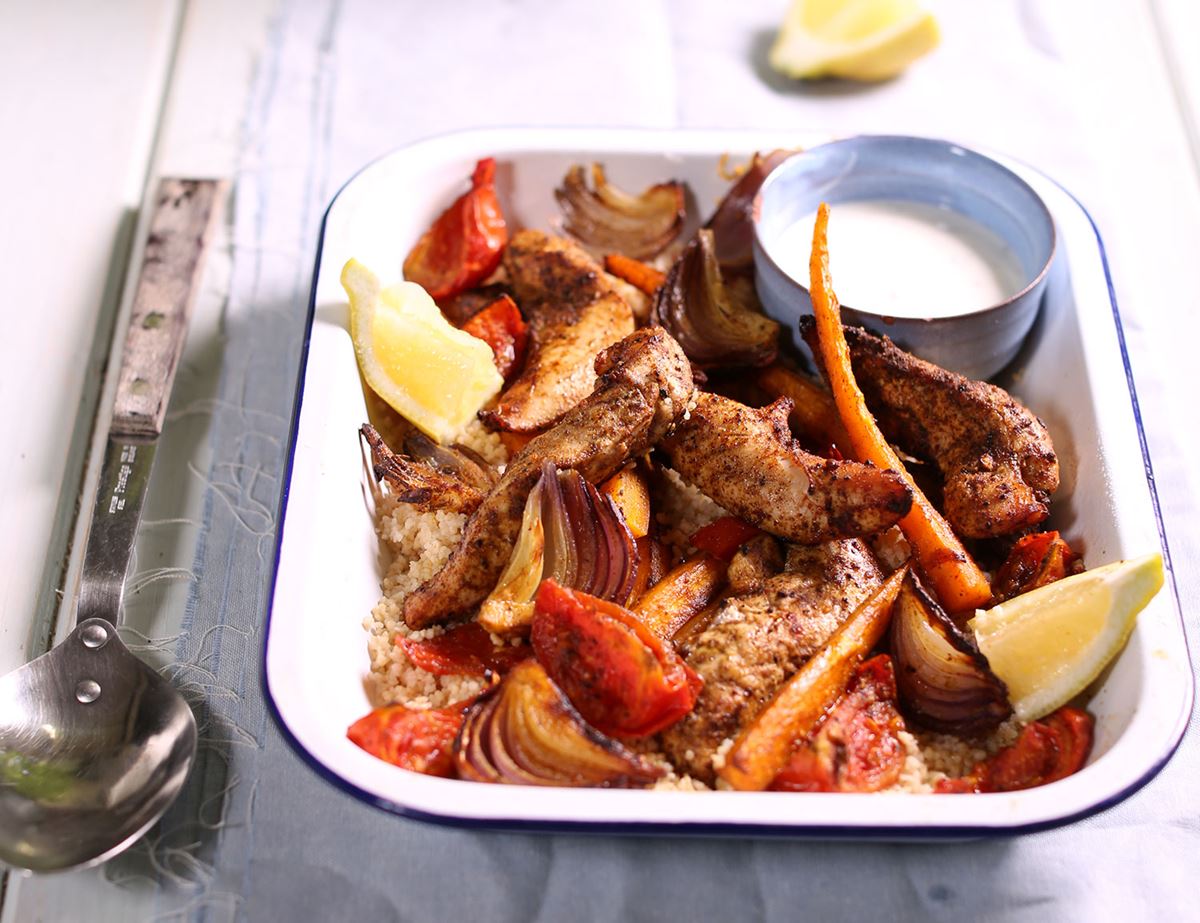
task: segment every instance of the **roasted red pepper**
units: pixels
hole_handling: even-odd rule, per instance
[[[503,377],[507,378],[522,367],[528,342],[528,327],[514,301],[507,295],[503,295],[462,325],[461,329],[484,341],[492,348],[497,369]]]
[[[779,791],[816,791],[875,792],[893,785],[900,777],[907,756],[898,734],[906,728],[897,708],[894,670],[890,656],[881,654],[863,663],[858,669],[846,692],[809,740],[799,746],[786,767],[777,775],[770,788]]]
[[[475,621],[454,628],[439,636],[423,641],[401,638],[397,642],[415,666],[428,672],[439,675],[459,674],[483,677],[487,672],[504,673],[517,663],[532,655],[530,650],[526,645],[498,647],[494,644],[489,633]]]
[[[531,642],[538,660],[587,722],[606,735],[644,738],[675,723],[692,709],[703,682],[672,649],[652,634],[633,614],[620,606],[561,586],[552,580],[544,580],[539,589],[531,630]]]
[[[444,708],[420,710],[397,705],[378,708],[351,725],[346,736],[365,751],[387,762],[405,769],[429,775],[448,777],[454,774],[453,743],[462,725],[466,709],[475,699],[471,699]]]
[[[1082,565],[1078,556],[1060,536],[1056,530],[1023,536],[1013,547],[1007,559],[999,571],[993,583],[993,604],[1000,602],[1082,571]]]
[[[728,562],[742,545],[760,533],[759,529],[735,517],[727,516],[718,519],[698,530],[691,538],[692,544],[699,550],[706,551],[721,560]]]
[[[942,780],[934,787],[937,793],[1002,792],[1022,790],[1060,780],[1080,770],[1089,755],[1093,742],[1094,719],[1082,709],[1064,706],[1045,718],[1026,725],[1014,744],[1001,750],[989,759],[977,764],[966,777]]]
[[[404,260],[404,278],[422,285],[435,300],[451,297],[482,282],[497,268],[507,241],[507,228],[494,189],[495,161],[491,157],[478,161],[471,179],[472,187],[441,214]]]

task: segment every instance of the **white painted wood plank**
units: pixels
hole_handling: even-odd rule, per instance
[[[124,269],[133,209],[139,205],[173,43],[178,2],[129,0],[120,4],[7,4],[0,36],[0,120],[5,142],[0,148],[0,185],[5,203],[5,220],[0,223],[0,252],[6,285],[4,338],[0,341],[0,425],[10,446],[0,458],[0,669],[5,672],[35,654],[46,628],[35,616],[52,613],[68,531],[73,514],[99,366],[108,349],[94,342],[116,300],[110,274]]]

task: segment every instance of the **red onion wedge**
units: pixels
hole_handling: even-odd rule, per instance
[[[666,771],[587,725],[537,662],[529,659],[515,667],[493,693],[484,697],[469,709],[455,745],[455,767],[460,778],[480,782],[550,786],[601,787],[625,787],[647,785],[661,777]]]
[[[636,542],[616,505],[574,470],[558,471],[548,461],[526,503],[521,529],[512,556],[495,589],[481,607],[478,621],[488,630],[505,637],[526,634],[533,616],[533,598],[543,578],[552,578],[561,584],[611,602],[627,604],[634,589],[638,558]]]
[[[754,201],[759,189],[769,173],[777,166],[797,152],[788,150],[775,150],[763,155],[756,153],[740,178],[731,188],[705,226],[713,232],[715,257],[723,269],[739,269],[749,267],[753,260],[753,215]]]
[[[890,635],[892,653],[896,663],[896,679],[901,705],[919,722],[935,730],[958,734],[977,734],[991,729],[1009,717],[1011,710],[1004,683],[992,673],[985,658],[910,573],[894,606]]]
[[[652,312],[652,322],[663,327],[678,341],[693,364],[703,368],[722,366],[764,366],[774,361],[778,351],[779,324],[762,314],[750,285],[730,287],[725,286],[715,253],[713,231],[701,230],[687,246],[669,273],[666,281],[658,291]]]
[[[686,217],[684,188],[682,183],[672,181],[651,186],[639,195],[633,196],[608,183],[602,165],[593,163],[591,170],[593,188],[589,188],[583,165],[572,166],[554,194],[564,215],[564,230],[596,256],[601,258],[614,252],[639,260],[650,259],[665,249],[682,231]]]

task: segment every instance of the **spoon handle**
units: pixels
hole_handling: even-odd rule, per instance
[[[159,185],[124,346],[119,381],[110,433],[115,436],[152,439],[159,435],[186,334],[188,320],[198,292],[207,245],[225,188],[221,181],[166,178]]]
[[[163,179],[158,190],[123,350],[113,416],[85,550],[76,617],[77,622],[96,617],[119,625],[124,586],[154,456],[176,370],[185,341],[188,320],[198,292],[207,244],[223,197],[224,184],[214,180]]]

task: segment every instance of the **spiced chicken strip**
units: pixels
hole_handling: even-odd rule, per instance
[[[480,603],[494,587],[511,554],[519,530],[527,495],[539,478],[544,460],[563,468],[574,468],[589,482],[596,483],[618,470],[630,457],[643,453],[665,436],[690,403],[694,388],[690,365],[680,346],[661,327],[642,328],[600,354],[594,363],[599,382],[589,397],[569,411],[556,426],[532,440],[510,463],[501,478],[467,522],[462,539],[443,569],[406,599],[404,610],[405,622],[415,630],[465,612]]]
[[[877,337],[859,328],[845,327],[854,375],[884,434],[905,450],[934,462],[944,477],[944,514],[959,534],[976,539],[1009,534],[1042,522],[1049,514],[1048,498],[1059,485],[1059,467],[1050,436],[1041,420],[1001,388],[985,382],[971,380],[904,352],[886,337]],[[817,353],[815,327],[807,317],[801,321],[801,333]]]
[[[767,408],[754,409],[714,393],[697,393],[695,406],[664,445],[673,467],[688,481],[735,515],[760,528],[791,541],[807,544],[877,533],[898,522],[911,506],[911,491],[899,474],[856,462],[824,459],[803,450],[793,438],[787,420],[792,407],[791,399],[781,398]]]
[[[857,538],[810,546],[789,545],[784,573],[766,579],[759,592],[725,600],[709,626],[691,645],[686,660],[705,682],[692,712],[662,734],[663,750],[677,769],[711,785],[715,779],[712,756],[726,738],[733,737],[765,706],[788,678],[816,653],[838,627],[882,583],[883,575],[866,546]]]
[[[530,351],[523,373],[499,398],[496,407],[479,413],[484,422],[496,428],[516,432],[536,432],[551,424],[591,392],[597,379],[592,365],[599,352],[631,333],[635,325],[632,311],[613,280],[584,250],[572,242],[533,230],[523,230],[514,236],[505,250],[504,265],[510,284],[530,328]]]

